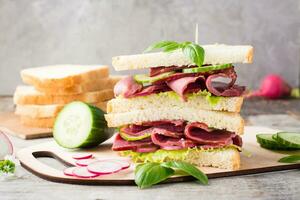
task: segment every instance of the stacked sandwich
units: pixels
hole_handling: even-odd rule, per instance
[[[116,97],[107,103],[107,113],[105,117],[110,127],[116,127],[118,131],[113,144],[112,149],[124,156],[129,156],[136,162],[160,162],[172,160],[181,160],[200,166],[208,166],[234,170],[240,168],[240,153],[242,145],[242,137],[244,126],[244,121],[239,113],[242,105],[245,87],[235,84],[237,76],[232,63],[252,63],[253,47],[249,46],[203,45],[203,64],[197,65],[181,50],[114,57],[112,61],[115,70],[149,69],[149,73],[125,77],[115,85],[114,92]]]
[[[29,84],[30,86],[26,85],[18,86],[14,94],[14,102],[16,105],[16,109],[15,113],[20,116],[22,124],[29,126],[48,128],[51,128],[58,113],[62,109],[64,105],[73,101],[81,101],[92,104],[105,111],[107,101],[113,98],[113,88],[116,82],[120,80],[120,77],[109,77],[109,68],[106,66],[95,66],[73,65],[56,65],[54,66],[49,66],[25,69],[21,71],[21,75],[23,82]]]

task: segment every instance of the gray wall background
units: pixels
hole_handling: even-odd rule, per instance
[[[255,62],[251,65],[238,65],[239,83],[246,84],[250,87],[256,87],[260,79],[265,75],[272,72],[281,74],[293,85],[297,85],[300,66],[300,1],[296,0],[179,0],[60,0],[0,0],[0,94],[12,94],[17,84],[21,83],[19,71],[24,68],[63,63],[80,64],[110,64],[112,56],[116,55],[140,53],[146,47],[153,42],[166,39],[179,41],[194,40],[194,31],[195,23],[199,23],[199,40],[201,44],[215,43],[240,44],[252,44],[255,48]]]

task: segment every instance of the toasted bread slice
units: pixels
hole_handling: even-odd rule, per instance
[[[38,88],[55,87],[61,87],[66,88],[81,83],[99,79],[108,77],[109,73],[109,67],[102,65],[54,65],[52,66],[46,66],[42,67],[32,68],[25,69],[21,71],[21,75],[23,82],[34,86]]]
[[[83,101],[87,103],[93,103],[105,101],[112,99],[114,96],[113,90],[111,89],[107,89],[98,91],[82,93],[83,94],[71,95],[51,95],[47,94],[37,91],[34,87],[30,86],[18,86],[16,89],[14,96],[14,103],[18,105],[38,105],[59,104],[65,104],[74,101]]]
[[[198,149],[189,149],[184,152],[184,156],[181,160],[195,165],[199,167],[214,167],[231,170],[236,170],[240,168],[240,153],[236,148],[232,147],[225,147],[227,148],[213,149],[208,150]],[[176,161],[179,157],[174,156],[174,152],[160,149],[159,151],[148,153],[142,153],[142,157],[140,153],[128,151],[119,153],[123,156],[130,156],[134,162],[138,162],[139,163],[143,162],[147,162],[147,159],[151,159],[152,162],[157,162],[172,161],[172,160]]]
[[[111,77],[100,79],[94,80],[86,82],[80,83],[82,84],[77,84],[70,87],[65,88],[63,87],[36,87],[37,90],[44,93],[52,95],[74,95],[93,91],[97,91],[107,89],[113,89],[114,85],[125,76],[109,76]]]
[[[229,131],[234,132],[239,135],[243,134],[244,126],[244,121],[239,113],[234,113],[214,111],[202,110],[196,108],[188,107],[183,107],[174,106],[170,107],[163,107],[155,109],[151,108],[142,110],[135,110],[127,112],[121,113],[111,113],[104,115],[109,127],[119,127],[124,125],[133,124],[151,121],[170,120],[184,120],[190,122],[201,122],[207,124],[209,127],[217,129],[223,129]]]
[[[169,66],[186,66],[195,65],[190,59],[185,56],[181,50],[178,50],[173,52],[162,52],[133,55],[118,56],[112,58],[112,64],[116,71],[127,70],[139,69],[143,69],[152,67]],[[204,64],[213,64],[236,63],[251,63],[253,56],[253,46],[238,46],[222,45],[216,44],[218,45],[202,45],[205,51]]]
[[[155,109],[167,107],[171,107],[175,106],[207,110],[226,111],[231,112],[240,112],[241,107],[243,102],[243,97],[220,97],[217,103],[213,104],[209,102],[205,96],[198,94],[194,94],[190,97],[189,97],[187,101],[183,101],[176,93],[171,91],[172,92],[167,92],[156,94],[154,94],[132,98],[128,98],[118,97],[109,101],[107,105],[107,113],[117,113],[128,112],[132,110]]]
[[[63,104],[53,104],[51,105],[17,105],[16,107],[15,114],[22,116],[26,116],[32,118],[49,118],[56,117],[57,115],[62,109],[65,105]],[[91,104],[99,108],[104,111],[106,111],[106,106],[107,102],[99,102]]]

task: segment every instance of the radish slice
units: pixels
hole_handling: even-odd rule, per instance
[[[3,160],[6,155],[12,155],[13,153],[13,147],[11,142],[7,136],[2,132],[0,130],[0,160]]]
[[[91,158],[90,159],[86,159],[78,160],[74,163],[79,166],[85,167],[94,162],[99,161],[97,159]]]
[[[87,170],[92,173],[99,174],[99,175],[108,174],[114,173],[119,171],[122,170],[122,165],[116,162],[107,160],[105,161],[100,161],[94,162],[87,166]]]
[[[88,159],[93,157],[93,154],[89,153],[77,153],[79,154],[74,154],[72,157],[72,158],[77,160],[84,159]]]
[[[116,162],[121,165],[122,169],[126,169],[130,167],[130,163],[124,160],[113,160],[113,162]]]
[[[70,167],[68,168],[67,168],[63,171],[65,175],[70,176],[75,176],[73,174],[73,170],[77,167]]]
[[[102,160],[98,159],[100,161],[110,161],[115,162],[121,165],[122,167],[122,169],[126,169],[130,167],[130,162],[124,159],[117,159],[119,160],[113,159],[100,159]]]
[[[99,176],[99,174],[92,173],[88,171],[86,167],[75,167],[72,172],[73,176],[75,176],[79,178],[93,178]]]

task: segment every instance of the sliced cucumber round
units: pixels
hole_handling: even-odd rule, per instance
[[[273,140],[277,141],[277,133],[275,134],[273,134],[272,137]]]
[[[172,72],[168,72],[160,74],[156,76],[150,77],[149,75],[145,74],[140,74],[134,75],[134,80],[139,83],[143,84],[147,84],[152,83],[158,81],[162,79],[164,79],[175,73],[174,71],[170,71]]]
[[[119,133],[122,138],[127,141],[134,141],[141,140],[147,138],[151,136],[151,131],[150,133],[146,133],[142,135],[136,136],[130,135],[125,133],[121,131]]]
[[[67,148],[76,148],[93,147],[98,145],[108,139],[111,135],[111,130],[107,128],[107,124],[104,117],[104,112],[98,108],[88,104],[81,102],[77,101],[68,104],[63,108],[56,118],[53,130],[53,135],[56,142],[61,146]]]
[[[257,141],[262,147],[269,149],[276,150],[288,150],[289,148],[280,144],[280,143],[273,139],[273,135],[277,135],[275,134],[258,134],[256,135]]]
[[[300,133],[290,132],[281,132],[277,133],[277,140],[280,144],[285,146],[286,147],[296,149],[300,149]]]
[[[200,73],[212,71],[216,70],[220,70],[232,67],[232,64],[220,64],[222,65],[217,65],[205,66],[193,68],[189,68],[183,69],[183,73]]]

